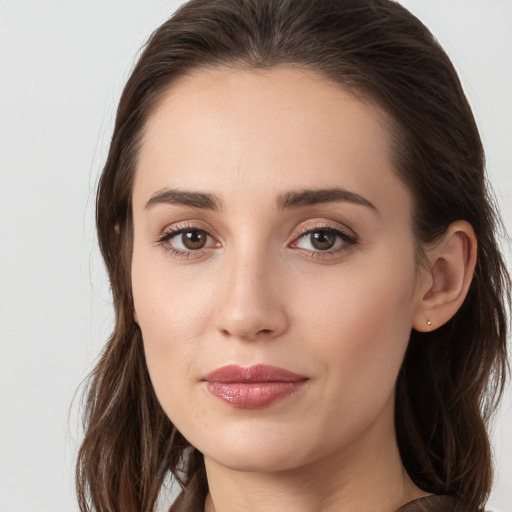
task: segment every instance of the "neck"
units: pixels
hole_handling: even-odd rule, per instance
[[[283,471],[248,472],[229,469],[205,456],[205,462],[210,492],[205,503],[205,512],[273,512],[277,510],[289,510],[295,512],[359,512],[364,509],[376,512],[393,512],[407,502],[428,494],[414,485],[402,465],[393,428],[390,435],[376,424],[348,449],[333,453],[302,466]],[[389,440],[383,443],[383,435]]]

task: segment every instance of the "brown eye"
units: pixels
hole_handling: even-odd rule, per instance
[[[205,251],[218,248],[222,245],[217,241],[205,230],[191,225],[182,227],[177,225],[163,234],[157,241],[162,248],[170,252],[176,257],[183,259],[189,259],[193,255],[198,257],[206,254]]]
[[[189,250],[198,250],[203,248],[206,244],[208,236],[206,232],[202,230],[190,230],[186,231],[183,231],[181,235],[181,240],[184,247]]]
[[[325,230],[321,231],[315,231],[310,234],[311,240],[311,244],[315,249],[320,250],[328,250],[335,246],[337,236],[334,232]]]
[[[301,236],[294,240],[290,247],[307,251],[307,256],[321,256],[325,257],[339,255],[346,252],[353,246],[357,244],[358,240],[356,236],[340,228],[325,226],[320,226],[309,229],[304,229]]]

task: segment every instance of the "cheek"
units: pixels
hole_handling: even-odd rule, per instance
[[[338,275],[328,277],[330,282],[317,282],[318,293],[311,292],[311,285],[307,294],[304,288],[301,308],[309,322],[303,322],[303,327],[315,341],[308,356],[317,363],[329,377],[334,392],[334,386],[349,386],[355,403],[370,394],[377,400],[383,401],[386,395],[392,392],[408,343],[412,325],[416,279],[414,258],[390,253],[381,255],[370,262],[341,270]]]
[[[193,280],[176,272],[169,272],[169,263],[146,259],[135,251],[132,266],[132,283],[134,306],[142,333],[147,366],[157,397],[163,408],[175,423],[179,423],[180,410],[187,404],[193,391],[194,377],[199,378],[196,368],[199,343],[208,327],[208,310],[212,303],[211,289],[203,279]]]
[[[132,285],[135,310],[137,314],[139,324],[149,344],[160,350],[183,348],[190,342],[196,338],[198,333],[204,328],[204,321],[212,304],[213,288],[206,278],[197,272],[191,272],[190,267],[184,266],[184,269],[172,267],[173,263],[162,257],[135,250],[132,265]]]

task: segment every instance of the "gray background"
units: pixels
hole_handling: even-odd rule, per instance
[[[74,0],[52,1],[0,0],[0,433],[0,512],[53,512],[76,511],[73,486],[73,462],[80,435],[77,387],[90,369],[109,332],[112,318],[108,285],[95,244],[93,221],[94,187],[107,151],[116,104],[137,52],[152,30],[175,10],[180,1]],[[477,117],[487,151],[489,172],[509,230],[512,224],[512,2],[508,0],[403,0],[404,4],[429,26],[453,58]],[[512,456],[512,394],[509,389],[497,421],[493,441],[497,464],[497,480],[490,504],[493,510],[508,511],[512,498]]]

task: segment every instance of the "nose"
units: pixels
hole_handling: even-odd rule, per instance
[[[226,337],[230,337],[244,341],[250,341],[276,338],[283,334],[288,328],[288,317],[284,302],[283,277],[277,265],[272,263],[268,255],[254,253],[242,255],[233,255],[232,259],[224,261],[224,268],[219,276],[218,299],[216,321],[216,328]]]

